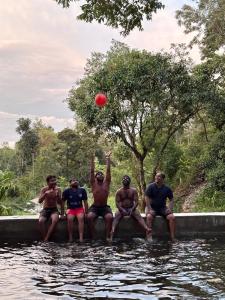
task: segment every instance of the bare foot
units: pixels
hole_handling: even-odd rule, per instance
[[[73,238],[71,236],[68,241],[70,243],[74,242],[73,241]]]

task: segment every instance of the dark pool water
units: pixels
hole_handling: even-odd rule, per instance
[[[5,244],[0,246],[0,300],[27,299],[31,300],[46,299],[225,299],[225,249],[223,241],[209,240],[180,241],[174,244],[166,242],[156,242],[147,245],[143,239],[137,239],[130,242],[116,241],[111,246],[101,242],[78,244],[37,243],[32,245],[24,244],[11,245]]]

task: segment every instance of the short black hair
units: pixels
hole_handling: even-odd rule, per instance
[[[56,176],[54,175],[48,175],[46,178],[47,184],[50,180],[55,179],[56,179]]]
[[[75,178],[77,177],[73,177],[69,180],[69,184],[70,183],[74,180],[79,181]]]
[[[163,178],[161,179],[165,179],[166,176],[164,172],[159,171],[159,172],[156,173],[156,175],[159,175]]]

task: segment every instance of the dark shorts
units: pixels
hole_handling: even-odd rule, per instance
[[[112,214],[112,210],[111,210],[110,206],[106,205],[107,206],[99,206],[91,205],[88,211],[88,213],[91,212],[95,214],[97,215],[95,216],[100,216],[104,217],[105,215],[109,213]]]
[[[158,215],[164,217],[165,219],[168,215],[172,214],[172,213],[169,208],[165,207],[164,208],[160,208],[154,209],[152,207],[152,211],[155,213],[152,214],[154,217]]]
[[[59,214],[59,212],[57,208],[56,207],[54,208],[43,208],[40,213],[40,217],[43,217],[47,219],[48,220],[51,216],[51,215],[55,213]]]

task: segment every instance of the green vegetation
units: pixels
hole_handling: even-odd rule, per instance
[[[76,126],[72,129],[66,128],[56,134],[53,129],[39,121],[32,123],[30,119],[19,118],[16,130],[20,135],[20,139],[17,143],[15,149],[10,149],[5,143],[0,150],[0,215],[17,214],[27,212],[33,206],[28,201],[37,196],[48,174],[55,174],[62,189],[66,187],[69,177],[76,176],[87,189],[91,200],[89,181],[89,163],[91,155],[95,151],[96,161],[96,169],[105,170],[105,152],[112,151],[112,182],[109,203],[115,209],[114,197],[116,190],[120,187],[122,175],[127,174],[131,176],[133,186],[137,187],[140,198],[141,208],[143,208],[143,196],[145,187],[153,178],[156,170],[163,170],[167,176],[167,182],[175,192],[175,211],[181,211],[185,200],[193,191],[200,190],[192,200],[191,211],[223,211],[225,206],[225,64],[224,43],[225,39],[224,16],[224,0],[199,0],[195,6],[185,5],[177,14],[178,22],[186,27],[186,34],[193,31],[197,34],[193,41],[199,43],[204,59],[199,65],[195,65],[190,60],[186,45],[174,45],[171,53],[153,53],[131,49],[127,45],[114,41],[107,54],[95,53],[87,61],[83,78],[71,90],[68,97],[68,105],[75,114]],[[97,20],[113,27],[122,27],[123,34],[127,34],[136,27],[141,29],[143,17],[151,18],[151,13],[162,7],[161,3],[156,1],[126,1],[86,1],[81,8],[83,12],[79,18],[89,22]],[[108,98],[108,104],[103,108],[95,107],[94,98],[97,92],[104,92]],[[55,0],[67,8],[73,0]],[[119,6],[125,9],[117,13],[113,13]],[[126,23],[129,15],[131,21]]]

